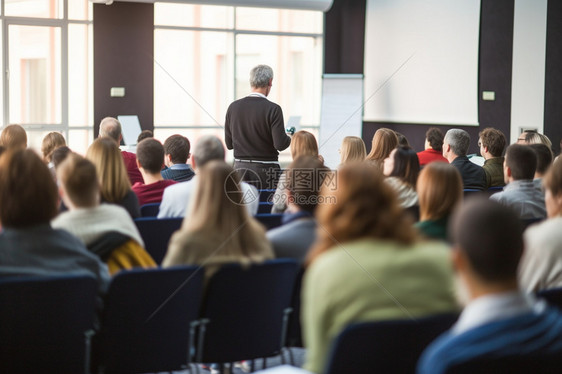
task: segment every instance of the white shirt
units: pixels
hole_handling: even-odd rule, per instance
[[[161,218],[184,217],[188,209],[188,205],[194,193],[198,176],[196,175],[189,181],[179,183],[166,187],[164,191],[157,218]],[[253,215],[257,214],[259,203],[259,193],[255,187],[244,182],[241,182],[241,188],[243,193],[243,197],[245,205],[248,210],[249,214]]]

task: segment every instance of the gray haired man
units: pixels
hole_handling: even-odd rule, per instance
[[[486,187],[486,176],[483,168],[469,161],[467,154],[470,143],[470,136],[465,130],[457,129],[449,129],[444,137],[443,146],[443,155],[451,164],[457,168],[461,175],[463,182],[464,189],[471,189],[484,190]]]
[[[278,161],[279,152],[290,146],[291,138],[285,133],[285,129],[282,110],[280,106],[268,100],[267,97],[272,87],[273,71],[268,65],[258,65],[251,70],[250,75],[251,94],[234,102],[228,107],[225,123],[225,141],[227,148],[234,150],[235,163],[234,167],[238,170],[243,180],[255,186],[259,189],[276,189],[280,168]]]

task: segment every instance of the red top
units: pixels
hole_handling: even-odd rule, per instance
[[[151,203],[160,203],[162,199],[164,189],[169,186],[178,182],[171,180],[161,180],[154,183],[148,184],[136,183],[132,186],[132,190],[134,191],[138,198],[139,204],[140,206]]]
[[[136,156],[134,153],[123,151],[121,153],[125,164],[130,181],[131,185],[133,185],[138,182],[143,184],[144,182],[142,175],[140,172],[136,163]]]
[[[443,157],[442,152],[437,151],[431,148],[430,148],[423,151],[417,153],[417,155],[419,159],[420,166],[423,166],[429,163],[437,161],[444,162],[448,162],[448,160],[447,159]]]

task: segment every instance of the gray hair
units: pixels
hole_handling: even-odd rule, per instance
[[[121,126],[120,122],[116,118],[112,117],[105,117],[100,123],[99,133],[99,137],[107,137],[111,138],[117,142],[120,142],[121,132],[122,134]]]
[[[199,168],[208,162],[214,160],[218,160],[225,161],[225,150],[223,145],[220,139],[215,136],[211,135],[206,135],[201,137],[195,146],[193,152],[192,157],[196,163],[196,166]]]
[[[272,68],[266,65],[258,65],[253,68],[250,72],[250,85],[254,88],[258,88],[267,87],[273,78],[273,72]]]
[[[443,142],[449,144],[453,153],[458,156],[462,157],[467,155],[468,150],[470,143],[470,135],[465,130],[459,129],[451,129],[447,131]]]

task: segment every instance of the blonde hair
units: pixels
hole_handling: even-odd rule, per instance
[[[209,162],[199,170],[197,184],[189,210],[182,224],[180,231],[186,233],[197,233],[208,237],[217,238],[228,244],[221,249],[221,256],[246,257],[252,258],[262,256],[263,243],[259,241],[265,237],[265,230],[257,220],[250,216],[243,202],[243,195],[238,174],[233,168],[223,161],[214,160]]]
[[[50,132],[43,138],[41,147],[41,151],[43,155],[43,159],[46,163],[51,162],[52,158],[52,154],[55,149],[62,146],[66,146],[65,140],[62,134],[58,132]]]
[[[344,164],[338,171],[336,178],[337,189],[325,184],[321,193],[325,201],[335,201],[331,204],[320,204],[316,211],[316,215],[318,223],[317,240],[311,249],[307,260],[308,264],[312,263],[318,256],[342,243],[364,238],[372,238],[395,241],[402,244],[411,244],[416,240],[417,236],[410,217],[399,205],[396,194],[390,185],[384,182],[384,178],[381,172],[371,163],[359,162]]]
[[[6,126],[0,135],[0,144],[8,150],[11,149],[27,149],[27,135],[25,130],[22,126],[15,124]]]
[[[463,195],[463,183],[459,172],[454,166],[445,162],[434,162],[425,166],[420,173],[417,184],[417,190],[420,209],[420,221],[436,220],[450,215],[456,206],[462,201]]]
[[[88,149],[85,157],[92,162],[96,167],[97,174],[101,187],[101,195],[104,201],[112,203],[120,202],[131,189],[131,186],[123,159],[120,151],[114,140],[108,137],[102,137],[95,140]]]
[[[318,157],[318,145],[316,139],[312,133],[302,130],[295,133],[292,137],[290,146],[292,159],[294,160],[301,156],[309,156]]]
[[[386,128],[379,128],[375,133],[372,140],[372,147],[370,153],[366,157],[367,160],[376,161],[377,165],[380,167],[385,158],[387,158],[394,148],[395,149],[398,145],[398,138],[396,134],[393,130]]]
[[[358,137],[352,136],[347,136],[343,139],[340,151],[341,155],[341,163],[342,165],[349,162],[357,161],[361,161],[365,160],[366,154],[366,148],[364,143],[362,139]]]

